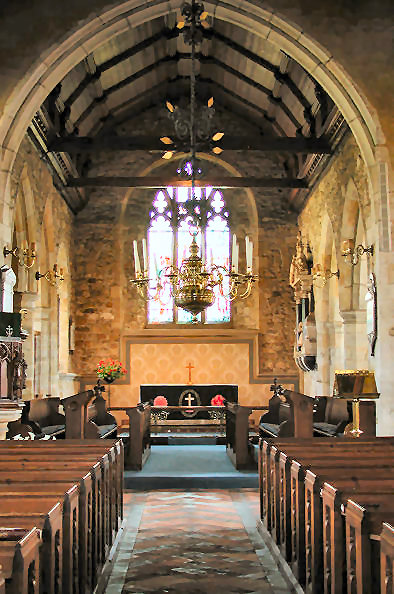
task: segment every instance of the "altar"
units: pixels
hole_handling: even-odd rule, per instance
[[[193,407],[206,406],[212,406],[212,399],[219,395],[228,401],[238,403],[238,386],[226,384],[202,384],[198,385],[192,384],[174,385],[140,385],[140,403],[149,402],[154,405],[164,408],[160,409],[155,408],[152,412],[152,430],[177,431],[191,431],[196,430],[203,431],[216,428],[223,423],[224,418],[214,412],[205,410],[194,410]],[[165,410],[166,406],[175,406],[188,407],[182,410]]]

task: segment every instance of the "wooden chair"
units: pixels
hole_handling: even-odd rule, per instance
[[[324,415],[323,420],[316,420],[313,424],[314,435],[321,437],[334,437],[342,434],[347,424],[351,422],[351,414],[349,414],[349,410],[348,401],[344,399],[332,397],[319,397],[318,412],[320,419],[322,416],[322,411],[324,407]],[[325,406],[324,405],[324,400],[326,401]]]

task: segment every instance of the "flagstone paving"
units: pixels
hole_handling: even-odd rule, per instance
[[[189,594],[252,593],[283,594],[290,592],[268,550],[256,529],[259,507],[258,492],[254,489],[199,491],[175,491],[131,492],[125,493],[125,511],[126,523],[114,559],[112,572],[104,591],[109,594],[185,593]]]

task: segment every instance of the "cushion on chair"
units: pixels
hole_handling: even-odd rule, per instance
[[[323,422],[318,422],[320,423],[315,423],[313,424],[313,428],[316,432],[323,433],[330,436],[334,436],[336,434],[337,426],[329,423]]]
[[[42,428],[42,432],[46,435],[53,435],[65,431],[65,425],[50,425]]]
[[[270,423],[262,422],[264,423],[260,423],[259,428],[262,432],[265,432],[276,437],[278,436],[279,429],[279,425]]]
[[[111,424],[109,425],[98,425],[97,427],[99,432],[100,438],[102,438],[106,435],[111,433],[117,429],[117,425],[115,424]]]

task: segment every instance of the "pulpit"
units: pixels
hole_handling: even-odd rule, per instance
[[[26,373],[26,363],[23,356],[22,347],[23,336],[21,332],[21,313],[12,313],[13,295],[13,287],[15,283],[15,275],[12,270],[3,266],[0,271],[0,388],[0,440],[5,439],[8,423],[17,421],[20,417],[23,409],[22,396],[22,391],[25,387]]]

